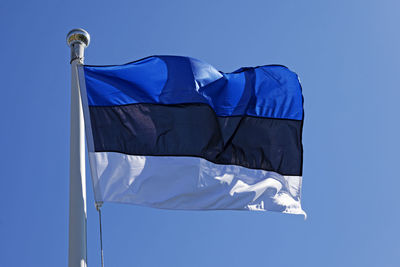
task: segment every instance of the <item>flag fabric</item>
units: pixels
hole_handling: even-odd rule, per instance
[[[79,68],[80,83],[93,185],[96,202],[119,202],[166,209],[199,210],[251,210],[276,211],[295,214],[304,214],[300,201],[302,178],[302,157],[303,97],[297,75],[284,66],[271,65],[239,69],[231,73],[223,73],[208,64],[193,58],[174,56],[152,56],[125,65],[99,66],[84,65]]]

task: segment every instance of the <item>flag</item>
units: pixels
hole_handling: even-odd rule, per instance
[[[78,68],[94,193],[96,202],[112,202],[133,204],[165,209],[196,210],[251,210],[274,211],[296,214],[304,214],[300,201],[302,178],[302,153],[303,99],[300,85],[297,75],[284,66],[274,65],[242,68],[231,73],[223,73],[206,63],[193,58],[174,56],[153,56],[123,65],[97,66],[84,65]]]

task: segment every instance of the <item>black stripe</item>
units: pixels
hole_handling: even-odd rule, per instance
[[[170,156],[191,156],[200,157],[218,164],[232,164],[254,169],[259,169],[277,172],[284,175],[301,175],[302,166],[302,148],[301,139],[302,121],[282,119],[262,118],[246,116],[218,117],[212,109],[207,104],[183,104],[171,105],[149,104],[132,104],[123,106],[101,107],[90,107],[90,112],[94,142],[96,152],[113,151],[133,155]]]

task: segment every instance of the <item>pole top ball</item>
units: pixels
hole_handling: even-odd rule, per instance
[[[76,29],[72,29],[67,35],[67,43],[70,47],[76,43],[78,43],[82,44],[86,47],[89,45],[90,41],[90,37],[89,33],[85,30],[80,28]]]

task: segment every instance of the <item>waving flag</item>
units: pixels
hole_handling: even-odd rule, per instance
[[[166,209],[207,210],[225,209],[236,210],[266,210],[297,214],[304,214],[300,202],[302,175],[302,149],[303,99],[297,75],[283,66],[274,65],[240,69],[231,73],[223,73],[206,63],[192,58],[173,56],[153,56],[135,62],[116,66],[83,66],[79,70],[91,170],[96,202],[120,202]]]

